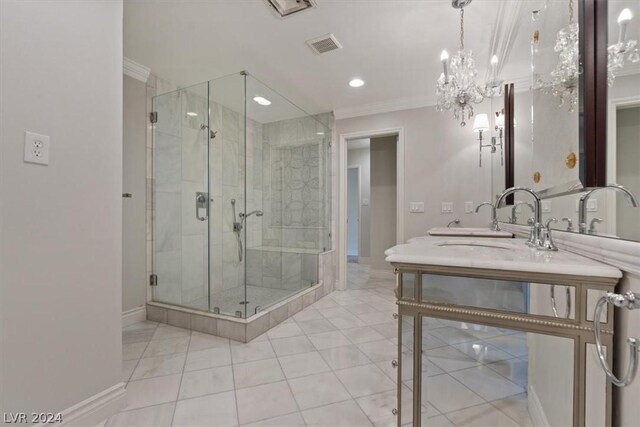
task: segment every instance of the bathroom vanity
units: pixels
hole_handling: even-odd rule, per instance
[[[501,410],[522,425],[591,425],[608,426],[612,424],[612,387],[599,367],[594,345],[593,314],[595,303],[603,293],[614,290],[621,276],[619,269],[564,251],[539,251],[526,245],[523,239],[426,236],[386,250],[387,259],[395,268],[397,274],[398,334],[398,359],[393,361],[398,376],[397,425],[428,425],[434,407],[439,413],[453,413],[461,407],[482,408],[483,403],[491,411]],[[610,351],[613,347],[613,310],[609,309],[601,318],[603,345]],[[458,405],[457,399],[465,399],[464,405]],[[606,355],[611,364],[612,350]]]

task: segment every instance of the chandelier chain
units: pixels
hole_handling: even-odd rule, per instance
[[[460,11],[460,50],[464,50],[464,8],[461,8]]]

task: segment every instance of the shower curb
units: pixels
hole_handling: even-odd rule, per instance
[[[333,291],[321,282],[246,319],[191,309],[163,303],[153,302],[147,302],[147,320],[153,321],[208,334],[247,343],[257,337]]]

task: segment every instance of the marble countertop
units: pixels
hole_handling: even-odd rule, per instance
[[[483,237],[496,237],[511,238],[513,237],[513,233],[506,231],[495,231],[488,228],[478,228],[456,227],[446,228],[448,227],[440,227],[436,228],[432,228],[427,233],[432,236],[460,236]]]
[[[425,236],[412,239],[407,243],[395,246],[385,251],[386,261],[392,263],[427,265],[438,265],[454,267],[472,268],[539,273],[618,278],[622,276],[621,271],[614,267],[561,249],[557,252],[541,251],[526,246],[525,239],[483,238],[466,238],[447,236]]]

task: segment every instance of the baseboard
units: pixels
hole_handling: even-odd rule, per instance
[[[543,408],[541,403],[533,386],[529,385],[528,390],[528,409],[534,426],[546,427],[550,426]]]
[[[139,307],[123,312],[122,315],[122,326],[124,327],[146,320],[146,305]]]
[[[126,398],[125,383],[121,382],[61,412],[63,421],[61,425],[70,427],[74,426],[81,427],[94,426],[120,411],[126,404]],[[52,424],[36,424],[40,427],[50,427]]]

